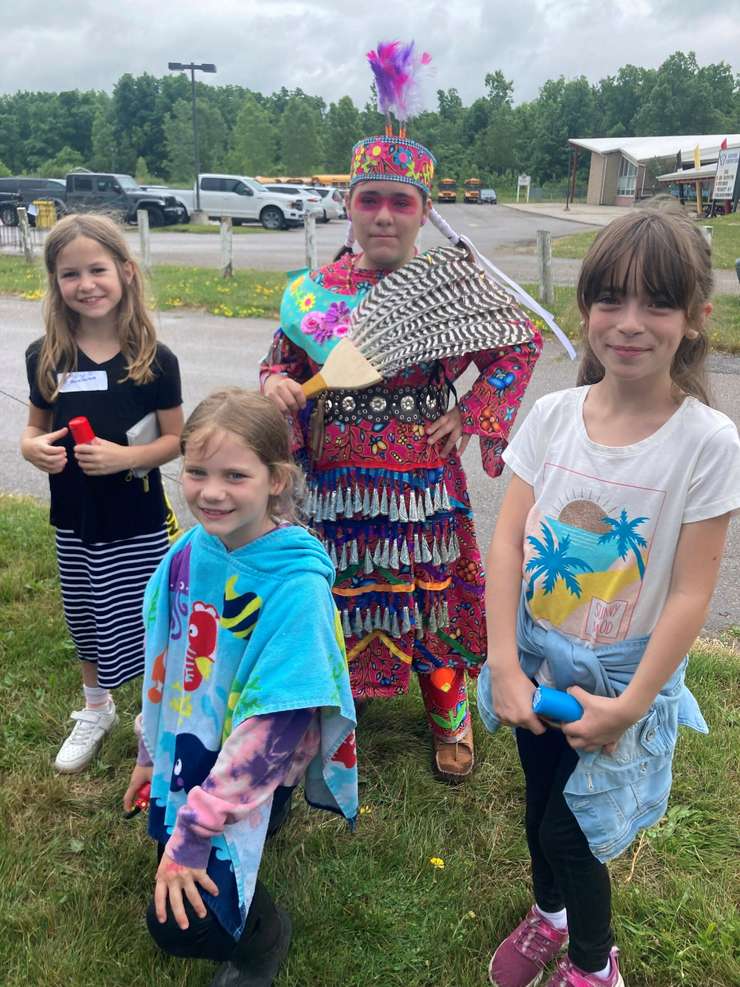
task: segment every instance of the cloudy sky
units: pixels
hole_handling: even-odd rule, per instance
[[[500,68],[514,83],[515,102],[533,98],[548,77],[585,75],[595,82],[627,63],[655,68],[675,50],[695,50],[699,64],[724,61],[740,72],[740,19],[736,0],[633,0],[419,0],[371,1],[317,0],[307,3],[282,0],[71,0],[0,0],[3,29],[3,55],[0,61],[0,94],[25,90],[110,89],[123,72],[164,74],[168,61],[216,62],[218,75],[203,77],[210,82],[239,84],[268,94],[284,85],[322,96],[329,102],[347,93],[361,106],[369,93],[369,72],[363,55],[380,40],[413,38],[434,57],[432,89],[456,87],[466,104],[483,93],[485,73]]]

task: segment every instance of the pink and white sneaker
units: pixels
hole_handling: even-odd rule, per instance
[[[493,955],[489,965],[489,981],[496,987],[535,987],[539,982],[547,965],[568,943],[568,930],[558,930],[548,922],[533,905],[525,918],[499,946]]]
[[[624,982],[619,970],[618,955],[618,947],[612,947],[609,958],[611,966],[609,976],[605,979],[579,970],[567,956],[558,961],[555,971],[545,985],[545,987],[625,987]]]

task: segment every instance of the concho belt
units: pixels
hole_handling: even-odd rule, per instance
[[[391,389],[381,384],[359,391],[331,390],[325,398],[324,413],[326,422],[342,422],[346,424],[357,424],[361,422],[384,423],[390,420],[397,420],[409,423],[418,423],[435,421],[445,413],[448,400],[448,391],[437,384],[432,383],[416,387],[407,385]]]

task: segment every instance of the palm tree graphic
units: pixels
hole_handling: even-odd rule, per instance
[[[558,544],[552,530],[542,521],[540,525],[544,538],[544,542],[532,535],[527,536],[527,540],[536,550],[537,554],[532,557],[525,567],[525,571],[531,573],[526,595],[527,600],[531,600],[534,594],[535,581],[544,576],[544,592],[548,594],[552,593],[558,579],[562,579],[570,593],[577,597],[581,597],[581,588],[578,580],[571,570],[579,570],[585,572],[593,572],[593,568],[584,560],[567,554],[570,548],[571,538],[566,534]]]
[[[603,522],[611,527],[610,531],[606,532],[599,537],[599,544],[604,544],[616,540],[618,552],[622,560],[625,560],[629,551],[633,552],[637,563],[640,579],[644,577],[645,565],[640,548],[647,548],[647,542],[643,536],[637,533],[635,529],[649,520],[647,517],[639,517],[629,520],[626,510],[622,509],[618,520],[606,516],[602,518]]]

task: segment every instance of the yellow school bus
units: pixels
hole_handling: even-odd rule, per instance
[[[464,201],[467,203],[480,203],[480,191],[481,183],[479,178],[467,178],[464,183]]]
[[[457,202],[457,183],[455,179],[447,178],[439,179],[438,186],[437,199],[438,203],[449,202]]]
[[[338,188],[346,188],[349,186],[350,174],[323,174],[321,175],[314,175],[311,180],[310,184]]]

